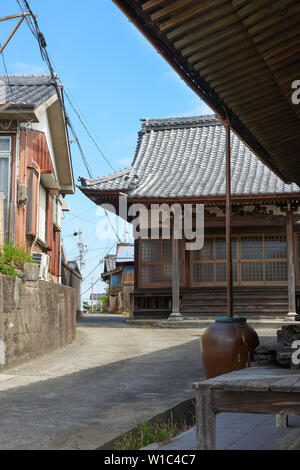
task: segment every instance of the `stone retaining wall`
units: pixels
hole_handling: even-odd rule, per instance
[[[13,277],[0,275],[0,369],[14,365],[40,356],[70,344],[76,338],[76,297],[74,289],[63,285],[37,280],[36,265],[29,265],[23,278]]]

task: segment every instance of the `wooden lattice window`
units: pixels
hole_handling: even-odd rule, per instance
[[[263,235],[240,236],[240,254],[241,274],[240,283],[262,283],[287,282],[288,277],[287,270],[287,250],[286,235],[261,234]]]
[[[213,237],[206,237],[204,243],[202,250],[191,252],[192,266],[192,284],[196,285],[201,284],[224,284],[226,281],[226,241],[225,237],[211,236]],[[232,242],[233,275],[233,280],[237,281],[237,264],[235,260],[237,260],[237,238],[233,237]]]
[[[251,234],[247,235],[233,235],[232,240],[233,281],[236,285],[259,284],[286,283],[288,278],[286,237],[282,234]],[[192,252],[191,273],[192,285],[225,285],[226,281],[226,241],[225,237],[215,236],[206,236],[203,250]]]
[[[172,240],[167,240],[161,239],[157,240],[147,239],[149,240],[143,239],[140,242],[140,286],[153,286],[157,287],[164,286],[171,286],[172,282]],[[179,240],[180,279],[181,284],[183,284],[184,262],[184,249],[183,240]]]

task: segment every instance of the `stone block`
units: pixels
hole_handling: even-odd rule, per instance
[[[25,263],[24,268],[24,275],[23,277],[24,281],[38,281],[39,277],[39,265],[35,263]]]

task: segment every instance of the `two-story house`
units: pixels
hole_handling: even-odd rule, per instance
[[[44,254],[43,259],[47,261],[46,266],[52,280],[58,282],[60,278],[61,254],[61,224],[63,211],[68,208],[63,196],[74,193],[74,182],[67,127],[63,101],[63,87],[49,75],[0,75],[0,193],[2,200],[2,239],[7,238],[17,245],[27,246],[33,254]]]

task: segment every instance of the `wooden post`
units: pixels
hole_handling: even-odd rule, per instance
[[[0,50],[0,54],[2,54],[2,53],[9,42],[18,29],[21,25],[25,18],[29,16],[30,14],[31,13],[27,12],[20,15],[18,16],[21,17],[21,18],[5,42],[1,47]],[[2,19],[0,20],[3,21],[7,19],[11,19],[9,17],[0,18]]]
[[[287,211],[286,226],[287,250],[288,275],[288,314],[286,317],[286,321],[294,321],[296,316],[296,305],[295,282],[295,271],[294,248],[294,242],[293,219],[293,213],[290,209]]]
[[[211,391],[209,387],[202,387],[196,391],[196,420],[197,424],[196,433],[196,446],[197,450],[215,450],[216,446],[216,416],[212,408],[211,403]]]
[[[283,412],[276,415],[276,427],[284,428],[288,427],[288,415],[287,415]]]
[[[227,288],[227,317],[233,317],[232,289],[232,263],[231,240],[231,158],[230,135],[230,125],[228,120],[225,124],[226,134],[226,266]]]
[[[173,232],[172,245],[172,313],[167,320],[184,320],[180,312],[180,276],[179,253],[179,240],[175,238]]]

